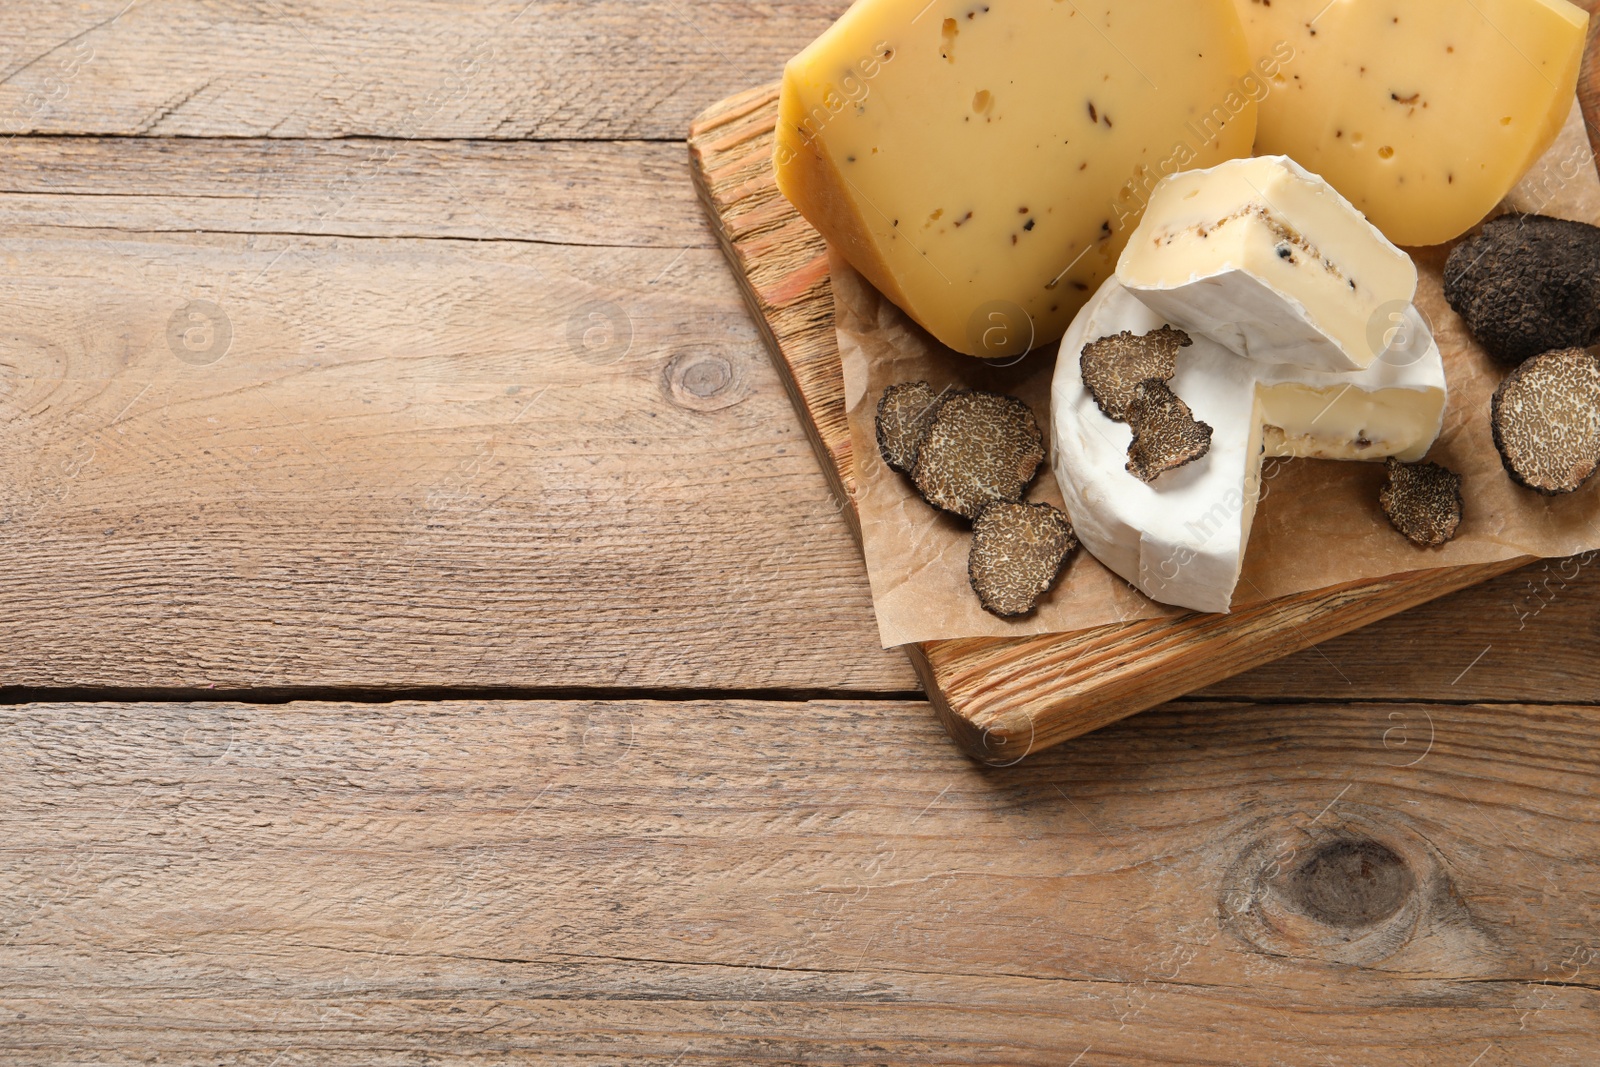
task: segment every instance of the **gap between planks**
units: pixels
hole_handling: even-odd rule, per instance
[[[0,686],[0,707],[53,704],[117,704],[230,703],[263,706],[309,703],[389,704],[411,702],[442,704],[463,702],[678,703],[726,701],[805,704],[819,702],[927,703],[927,695],[919,690],[881,691],[846,689],[758,689],[582,687],[416,687],[382,688],[274,687],[255,689],[138,688],[130,687],[42,687]],[[1600,707],[1600,700],[1503,698],[1327,697],[1230,695],[1224,696],[1189,695],[1173,703],[1202,706],[1345,707],[1350,706],[1469,707]]]

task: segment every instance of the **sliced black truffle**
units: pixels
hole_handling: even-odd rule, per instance
[[[876,436],[881,455],[889,468],[909,474],[915,464],[918,449],[930,426],[943,395],[924,380],[893,385],[884,390],[876,410]]]
[[[1583,349],[1574,348],[1537,355],[1506,377],[1494,395],[1491,412],[1494,439],[1508,473],[1519,484],[1548,496],[1576,492],[1600,467],[1600,361]]]
[[[1031,410],[1018,399],[991,393],[962,391],[949,394],[939,406],[918,451],[911,477],[920,493],[933,506],[973,519],[991,502],[1019,502],[1046,455],[1042,435]]]
[[[1395,529],[1419,546],[1432,547],[1443,545],[1456,537],[1462,519],[1463,505],[1461,490],[1461,476],[1440,465],[1432,463],[1405,463],[1392,457],[1387,460],[1387,481],[1380,493],[1380,505]]]
[[[1179,350],[1192,344],[1192,339],[1182,331],[1165,325],[1158,330],[1140,336],[1127,331],[1092,342],[1084,347],[1080,359],[1081,378],[1104,414],[1115,421],[1127,422],[1127,410],[1138,384],[1146,380],[1169,381],[1176,373],[1176,360]]]
[[[986,611],[1005,619],[1031,613],[1040,599],[1051,587],[1079,542],[1065,513],[1048,504],[998,503],[985,507],[974,523],[974,537],[969,557],[969,581]]]
[[[1513,365],[1550,350],[1591,345],[1600,340],[1600,227],[1537,215],[1506,215],[1488,222],[1480,233],[1459,243],[1449,255],[1444,274],[1444,296],[1486,351],[1497,360]]]
[[[1128,452],[1127,470],[1146,483],[1152,482],[1163,473],[1186,465],[1204,456],[1209,450],[1213,430],[1210,426],[1195,419],[1190,408],[1161,381],[1147,380],[1137,384],[1127,411],[1127,421],[1134,433]]]

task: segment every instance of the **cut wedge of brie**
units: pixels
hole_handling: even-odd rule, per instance
[[[1169,324],[1187,328],[1152,309],[1114,278],[1104,284],[1074,321],[1063,342],[1052,386],[1052,463],[1071,521],[1083,544],[1099,561],[1156,601],[1208,612],[1230,611],[1259,495],[1263,457],[1379,460],[1392,455],[1411,462],[1425,455],[1440,432],[1447,394],[1441,356],[1423,319],[1408,306],[1400,328],[1389,331],[1391,346],[1365,371],[1335,373],[1245,359],[1202,335],[1180,353],[1171,387],[1214,432],[1209,454],[1146,485],[1125,470],[1131,429],[1104,416],[1082,381],[1079,357],[1085,344],[1125,330],[1141,335]]]
[[[1417,285],[1416,266],[1335,189],[1288,158],[1279,156],[1230,161],[1207,170],[1173,174],[1156,186],[1142,220],[1119,261],[1116,277],[1153,309],[1248,358],[1330,371],[1360,370],[1371,365],[1385,349],[1393,313],[1411,304]]]

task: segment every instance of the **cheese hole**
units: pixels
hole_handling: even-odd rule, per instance
[[[1192,199],[1198,196],[1200,191],[1199,189],[1192,190],[1183,197],[1184,200]]]
[[[979,90],[973,98],[973,111],[980,114],[987,112],[990,108],[992,104],[992,94],[987,90]]]
[[[1353,146],[1360,147],[1364,142],[1364,135],[1358,133],[1352,134],[1351,142]]]
[[[1510,126],[1513,122],[1513,118],[1510,116],[1501,117],[1500,124],[1503,126]]]
[[[1395,151],[1391,146],[1383,146],[1378,150],[1378,154],[1381,159],[1387,160],[1393,158]]]

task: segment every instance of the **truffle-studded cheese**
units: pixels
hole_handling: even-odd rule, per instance
[[[960,352],[987,357],[1013,355],[1060,337],[1085,300],[1111,272],[1153,186],[1168,173],[1248,155],[1255,136],[1255,109],[1277,60],[1252,69],[1232,0],[979,0],[862,0],[785,68],[775,160],[781,190],[865,277],[943,343]]]
[[[1412,309],[1405,313],[1406,329],[1390,332],[1392,347],[1364,371],[1332,373],[1247,360],[1200,335],[1178,353],[1170,387],[1212,431],[1209,449],[1202,457],[1147,484],[1124,469],[1133,430],[1105,416],[1082,379],[1079,354],[1092,341],[1126,331],[1142,336],[1169,323],[1113,279],[1086,306],[1063,340],[1052,388],[1052,463],[1076,535],[1098,560],[1155,600],[1203,611],[1228,612],[1238,580],[1260,490],[1262,457],[1418,460],[1430,449],[1441,427],[1447,394],[1442,359],[1422,318]]]
[[[1586,12],[1561,0],[1248,0],[1236,0],[1253,55],[1293,53],[1272,79],[1272,91],[1261,103],[1256,149],[1261,154],[1286,154],[1329,181],[1392,240],[1403,245],[1431,245],[1457,238],[1488,214],[1555,139],[1571,109],[1587,28]]]
[[[1118,266],[1117,278],[1151,307],[1249,358],[1336,372],[1368,367],[1387,345],[1388,312],[1399,312],[1411,303],[1418,283],[1415,265],[1327,183],[1283,156],[1230,161],[1209,170],[1176,175],[1160,183]]]

